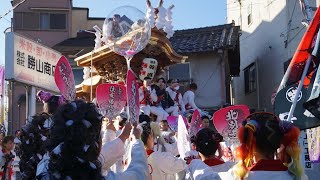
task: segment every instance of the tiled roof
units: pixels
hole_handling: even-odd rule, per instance
[[[178,53],[183,54],[194,53],[209,52],[214,51],[219,49],[223,49],[234,48],[238,43],[240,26],[234,26],[231,24],[226,24],[224,25],[214,26],[199,28],[192,29],[180,30],[175,31],[174,36],[170,40],[174,49]],[[95,43],[94,41],[95,37],[94,34],[83,32],[79,32],[77,37],[68,39],[54,46],[54,49],[58,50],[64,54],[65,51],[74,50],[75,54],[77,53],[76,50],[80,51],[81,49],[85,49],[79,55],[89,52],[93,49]]]
[[[239,30],[240,30],[239,26],[235,26],[232,24],[224,24],[226,25],[213,26],[200,28],[181,30],[175,31],[174,36],[170,40],[174,49],[178,53],[184,54],[193,53],[208,52],[215,51],[219,49],[223,49],[234,48],[238,44],[239,34]]]

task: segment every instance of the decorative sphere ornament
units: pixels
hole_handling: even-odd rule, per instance
[[[131,6],[122,6],[117,8],[110,13],[105,20],[103,27],[103,37],[102,39],[108,47],[116,53],[127,58],[133,57],[136,54],[145,48],[149,41],[151,34],[151,28],[148,20],[147,19],[145,14],[136,8]]]

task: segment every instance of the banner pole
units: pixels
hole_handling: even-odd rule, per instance
[[[293,115],[295,109],[299,96],[300,93],[307,73],[312,59],[312,55],[310,53],[309,56],[306,62],[303,73],[298,86],[294,99],[294,101],[292,103],[289,114],[287,120],[287,121],[291,121],[291,119]],[[303,0],[302,2],[301,0],[301,5],[304,4],[304,7],[303,6],[302,9],[305,8],[304,10],[308,13],[306,13],[307,17],[307,21],[308,25],[310,24],[312,17],[311,19],[310,7],[307,1]]]

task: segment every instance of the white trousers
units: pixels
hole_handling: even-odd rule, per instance
[[[179,107],[175,105],[176,106],[172,106],[166,109],[165,111],[170,114],[170,112],[172,116],[179,116]]]
[[[166,120],[169,114],[161,107],[151,106],[150,109],[152,114],[154,114],[158,117],[157,118],[156,120],[159,124],[161,120]]]
[[[159,107],[147,105],[140,105],[140,111],[141,111],[146,115],[150,116],[150,113],[155,114],[157,117],[156,121],[159,123],[162,120],[166,120],[169,115],[162,107]]]

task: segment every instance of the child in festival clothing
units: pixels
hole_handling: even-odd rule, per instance
[[[202,123],[201,127],[204,128],[209,128],[210,124],[209,123],[209,117],[205,116],[202,116],[201,119],[202,119]]]
[[[170,132],[169,126],[167,120],[162,120],[160,123],[161,136],[165,139],[166,143],[172,144],[176,142],[175,138],[174,137],[175,133],[171,131]]]
[[[224,139],[223,138],[219,133],[215,133],[212,129],[206,128],[204,128],[198,132],[194,140],[195,142],[194,143],[198,152],[200,159],[196,159],[192,160],[188,168],[187,167],[187,172],[186,179],[201,179],[205,177],[207,178],[210,177],[218,178],[216,172],[227,172],[234,164],[235,163],[226,162],[222,161],[219,156],[215,156],[216,152],[219,151],[220,146],[220,142]]]
[[[298,140],[300,132],[299,128],[295,127],[291,122],[285,121],[281,121],[274,115],[270,113],[263,112],[251,114],[243,124],[244,126],[238,130],[238,135],[241,145],[236,150],[237,157],[240,161],[231,169],[228,172],[220,173],[219,174],[222,179],[245,179],[252,180],[250,179],[269,180],[285,180],[290,179],[303,180],[307,178],[300,163],[300,149],[298,144]],[[280,147],[279,159],[275,159],[275,155]]]
[[[151,128],[149,123],[142,125],[143,129],[143,132],[141,136],[141,140],[143,141],[145,148],[146,151],[149,169],[149,172],[152,180],[175,180],[175,174],[180,172],[184,170],[187,166],[184,160],[180,159],[176,157],[170,153],[166,152],[154,151],[154,136]]]
[[[15,155],[13,154],[14,146],[14,137],[12,136],[6,136],[3,138],[2,145],[2,149],[0,152],[0,167],[1,169],[0,174],[0,178],[6,180],[11,180],[13,176],[13,163]]]
[[[127,123],[123,129],[121,135],[117,138],[101,146],[101,127],[103,116],[100,115],[96,107],[93,103],[87,103],[81,100],[77,100],[66,104],[59,108],[53,117],[54,123],[50,132],[49,150],[49,154],[48,158],[41,161],[38,166],[37,179],[51,179],[55,180],[61,179],[72,180],[70,179],[85,180],[90,179],[95,180],[106,179],[110,180],[121,179],[144,180],[149,178],[148,168],[146,160],[146,156],[143,144],[140,139],[140,131],[135,127],[132,127],[131,123]],[[114,158],[116,151],[122,151],[124,141],[129,138],[132,128],[133,128],[131,162],[126,171],[119,173],[109,172],[107,176],[103,176],[101,173],[101,169],[113,165],[118,159]]]

